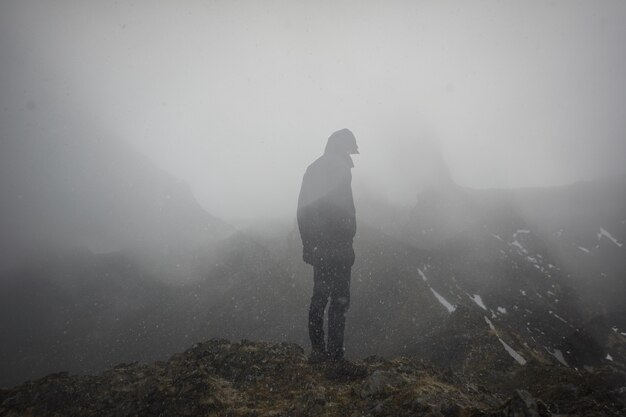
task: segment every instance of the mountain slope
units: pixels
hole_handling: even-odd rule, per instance
[[[155,271],[166,268],[170,274],[187,275],[196,273],[192,269],[177,271],[172,265],[191,266],[200,249],[206,253],[216,241],[231,233],[230,227],[201,208],[186,184],[167,174],[121,141],[72,115],[65,120],[64,129],[36,132],[25,128],[7,133],[2,143],[0,189],[2,200],[0,223],[4,232],[0,240],[0,270],[13,266],[37,252],[52,247],[87,247],[98,253],[126,250],[147,258],[146,265],[151,265]]]
[[[456,335],[445,328],[460,329],[480,326],[483,332],[491,332],[501,351],[511,353],[510,364],[515,365],[518,354],[523,358],[536,357],[566,366],[583,367],[624,360],[626,311],[622,301],[626,296],[626,259],[623,245],[624,233],[621,218],[626,211],[626,179],[610,179],[591,183],[537,190],[468,190],[453,184],[424,193],[411,211],[396,211],[386,220],[380,207],[373,211],[366,209],[361,223],[376,224],[381,234],[392,236],[412,247],[411,256],[398,263],[414,266],[414,270],[403,278],[409,281],[411,275],[424,282],[441,305],[441,309],[451,311],[460,307],[473,314],[450,315],[449,321],[428,321],[430,326],[416,339],[417,352],[430,357],[443,342]],[[398,310],[391,314],[396,321],[405,319]],[[582,250],[583,244],[591,248],[588,252]],[[459,325],[444,322],[461,320]],[[390,251],[382,245],[379,251]],[[475,343],[477,352],[481,344]]]
[[[497,191],[476,192],[449,185],[443,195],[432,194],[403,216],[393,209],[395,225],[404,224],[402,232],[363,213],[355,241],[357,259],[352,272],[351,304],[346,329],[346,350],[349,357],[416,355],[463,373],[491,369],[490,384],[499,384],[508,372],[524,369],[534,361],[568,369],[590,369],[607,366],[623,370],[626,362],[626,316],[615,301],[622,294],[624,261],[622,239],[612,222],[621,211],[620,182],[610,181],[605,187],[601,184],[543,190],[533,200],[563,209],[583,192],[617,194],[598,212],[593,205],[570,212],[565,229],[566,216],[549,217],[552,212],[538,203],[516,203],[512,192]],[[240,233],[216,242],[210,256],[204,256],[203,248],[190,250],[181,269],[194,268],[200,278],[182,285],[155,285],[155,273],[130,252],[103,263],[101,254],[77,263],[70,255],[53,265],[46,256],[36,271],[26,269],[21,276],[31,277],[3,293],[6,318],[21,310],[20,327],[7,322],[1,326],[7,344],[3,364],[15,364],[4,383],[14,383],[55,370],[70,369],[76,372],[94,372],[117,361],[159,359],[179,350],[187,343],[212,337],[251,338],[268,341],[288,341],[307,346],[307,309],[312,286],[312,269],[302,262],[299,238],[294,230],[276,243]],[[65,337],[67,314],[86,319],[84,327],[74,332],[75,348],[68,350],[67,358],[93,344],[88,340],[102,341],[84,363],[71,365],[61,361],[45,349]],[[597,242],[591,254],[598,262],[589,264],[573,235],[585,236]],[[116,298],[132,300],[133,309],[93,307],[93,303],[114,305]],[[588,270],[605,278],[601,291],[595,287]],[[29,290],[43,295],[36,305],[26,303]],[[30,372],[37,351],[45,352],[35,373]],[[19,335],[28,328],[35,330],[29,340]],[[608,234],[586,236],[600,226]],[[581,255],[569,257],[562,254],[573,248]],[[46,317],[46,331],[35,331],[42,327],[39,317]],[[66,275],[83,278],[63,283]],[[133,265],[120,274],[121,264]],[[107,303],[100,300],[98,293],[106,294]],[[113,292],[101,290],[109,285]]]

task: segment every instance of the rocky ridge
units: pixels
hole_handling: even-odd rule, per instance
[[[329,364],[310,365],[303,349],[295,344],[242,341],[237,343],[222,339],[213,339],[194,346],[183,353],[173,355],[169,360],[146,364],[135,363],[121,364],[98,375],[73,375],[58,373],[8,389],[0,389],[0,416],[267,416],[482,416],[548,416],[552,415],[619,416],[626,412],[626,379],[623,371],[610,368],[596,368],[592,372],[578,371],[532,362],[509,375],[506,383],[488,388],[481,383],[482,376],[456,373],[450,369],[437,368],[418,358],[400,357],[390,360],[372,356],[357,362],[365,371],[364,376],[352,377],[335,373]]]

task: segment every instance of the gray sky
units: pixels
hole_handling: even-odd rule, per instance
[[[322,153],[326,138],[335,130],[348,126],[356,135],[362,155],[355,156],[354,189],[384,193],[395,203],[412,203],[416,189],[424,182],[432,148],[440,148],[457,183],[473,187],[509,187],[554,185],[626,172],[626,3],[622,1],[458,1],[312,2],[176,1],[1,1],[0,5],[1,64],[20,74],[2,85],[3,92],[11,88],[11,103],[3,109],[7,121],[11,110],[35,105],[44,113],[56,106],[79,109],[119,138],[126,141],[173,174],[189,182],[201,205],[223,219],[293,215],[302,175],[306,166]]]

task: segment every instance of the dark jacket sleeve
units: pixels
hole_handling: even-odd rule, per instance
[[[337,186],[329,194],[327,211],[328,225],[328,229],[332,240],[339,242],[349,242],[351,243],[356,233],[356,226],[355,209],[351,185],[352,176],[349,168],[338,171],[335,178]]]

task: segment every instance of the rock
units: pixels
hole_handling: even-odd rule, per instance
[[[239,343],[216,339],[196,345],[184,353],[172,356],[169,361],[150,364],[123,364],[97,375],[71,375],[59,373],[9,389],[0,389],[0,416],[120,417],[133,415],[154,416],[182,416],[209,415],[237,417],[273,416],[310,417],[324,415],[360,417],[408,417],[419,416],[442,417],[549,417],[546,405],[526,392],[505,388],[498,393],[472,388],[482,381],[478,375],[447,373],[409,358],[384,359],[373,357],[355,364],[344,363],[354,371],[365,372],[358,378],[329,379],[323,367],[309,365],[302,349],[296,345],[245,341]],[[550,405],[552,411],[573,415],[623,415],[623,373],[607,369],[596,372],[594,381],[603,383],[591,387],[584,376],[572,370],[538,365],[536,369],[527,368],[518,381],[513,375],[510,383],[512,387],[533,386]],[[513,397],[502,407],[502,394]]]
[[[501,415],[504,417],[549,417],[550,415],[544,407],[539,407],[537,402],[531,394],[524,390],[516,390],[513,396],[503,407]]]
[[[430,411],[430,407],[423,398],[418,397],[413,400],[410,404],[410,409],[417,412],[424,413],[428,411]]]
[[[407,383],[406,379],[401,375],[394,372],[378,370],[372,373],[364,382],[361,389],[360,394],[362,398],[375,397],[381,397],[389,395],[403,385]]]
[[[445,403],[440,407],[440,411],[443,416],[446,417],[459,417],[463,415],[462,411],[463,411],[461,407],[457,404],[455,403]]]
[[[423,416],[426,417],[443,417],[443,416],[440,412],[433,410],[428,412]]]
[[[374,406],[371,410],[371,413],[375,416],[381,416],[384,410],[384,404],[381,402],[380,402]]]

